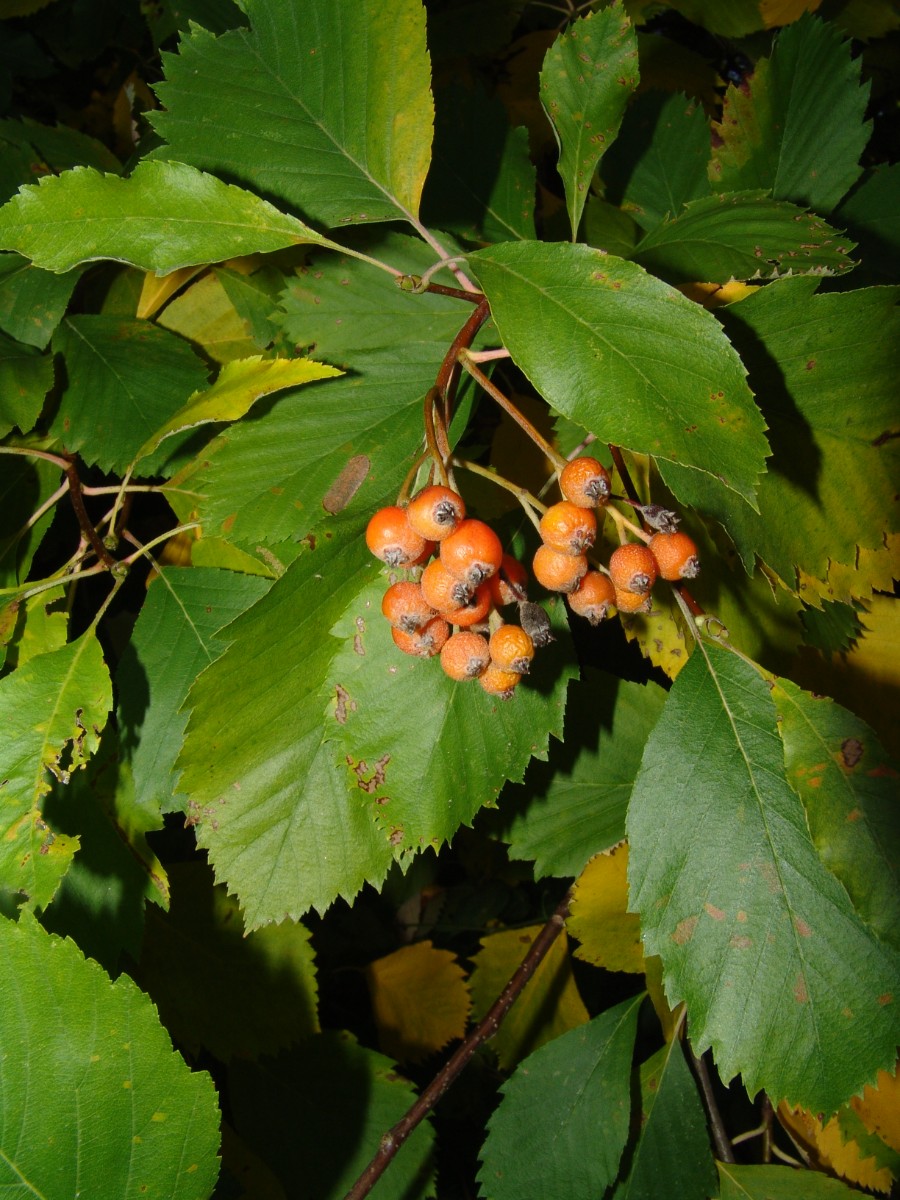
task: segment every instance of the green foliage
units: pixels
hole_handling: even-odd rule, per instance
[[[0,11],[0,1054],[0,1176],[10,1194],[342,1199],[432,1074],[467,1018],[491,1044],[403,1146],[372,1190],[380,1197],[653,1197],[841,1196],[854,1184],[894,1178],[898,967],[898,808],[887,717],[900,689],[896,607],[898,165],[888,162],[892,23],[863,2],[809,9],[801,0],[630,0],[579,9],[506,0],[202,0],[41,5],[19,0]],[[552,638],[501,697],[402,650],[380,610],[387,585],[418,580],[421,565],[385,566],[366,549],[371,514],[446,481],[520,562]],[[612,474],[590,561],[603,572],[620,542],[648,541],[655,506],[671,510],[699,549],[701,576],[653,586],[649,609],[589,623],[529,570],[565,457],[597,456]],[[795,1136],[808,1125],[841,1144],[795,1170],[769,1161],[793,1147],[772,1114]],[[484,628],[539,619],[507,594]],[[504,1024],[491,1006],[513,976]],[[688,1066],[704,1053],[705,1089]]]

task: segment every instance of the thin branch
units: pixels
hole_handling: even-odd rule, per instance
[[[695,1055],[689,1041],[685,1040],[683,1044],[691,1062],[706,1112],[716,1154],[720,1161],[730,1163],[737,1161],[715,1098],[709,1073],[704,1059]]]
[[[455,337],[444,358],[438,371],[435,384],[443,396],[447,397],[452,378],[458,367],[458,356],[462,350],[470,346],[478,331],[490,316],[490,308],[486,299],[482,299]]]
[[[563,928],[568,912],[571,896],[568,892],[534,941],[527,954],[487,1014],[447,1062],[400,1121],[382,1136],[378,1151],[347,1194],[344,1200],[364,1200],[412,1132],[444,1095],[470,1060],[480,1045],[496,1033],[503,1019],[530,979]]]
[[[111,554],[98,534],[88,515],[85,507],[81,490],[81,485],[76,466],[74,461],[68,461],[64,468],[69,487],[70,499],[77,519],[83,534],[91,546],[98,558],[109,570],[117,566],[117,561]]]
[[[557,472],[566,467],[566,461],[540,433],[535,427],[507,398],[478,367],[464,348],[457,356],[461,365],[506,413],[516,422],[552,463]]]

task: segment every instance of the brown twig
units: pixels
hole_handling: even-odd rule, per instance
[[[88,541],[100,561],[109,569],[116,567],[117,561],[107,549],[90,519],[84,504],[77,468],[74,461],[68,459],[64,469],[69,488],[70,499],[77,519],[83,534]]]
[[[466,349],[471,345],[478,331],[490,316],[490,308],[487,300],[482,298],[455,338],[444,357],[436,377],[436,386],[444,397],[448,397],[451,381],[458,368],[457,358],[461,350]],[[449,413],[446,413],[446,420],[449,425]]]
[[[737,1161],[715,1098],[708,1069],[702,1056],[695,1055],[689,1041],[685,1039],[683,1043],[685,1050],[689,1057],[700,1091],[711,1133],[716,1154],[720,1161],[730,1163]]]
[[[495,1034],[506,1014],[521,993],[563,928],[572,895],[568,892],[536,938],[522,962],[484,1018],[451,1057],[399,1122],[383,1135],[377,1152],[347,1194],[344,1200],[364,1200],[410,1134],[434,1107],[455,1081],[481,1044]]]

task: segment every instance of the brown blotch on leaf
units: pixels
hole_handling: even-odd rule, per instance
[[[753,939],[746,935],[734,935],[729,942],[730,947],[737,949],[749,949],[753,943]]]
[[[335,719],[341,724],[345,724],[348,718],[350,712],[356,711],[357,705],[348,692],[342,685],[338,684],[335,687],[336,696]]]
[[[797,975],[794,991],[794,998],[800,1004],[809,1002],[809,995],[805,979],[802,973]]]
[[[877,1002],[881,1007],[893,1003],[893,994],[889,993],[884,993],[877,998]]]
[[[332,515],[339,513],[347,506],[364,482],[370,470],[370,461],[368,456],[361,454],[350,458],[322,499],[322,507]]]
[[[797,931],[801,937],[812,937],[812,931],[808,924],[800,917],[794,917],[794,924]]]
[[[849,769],[854,768],[859,762],[863,755],[864,749],[863,745],[859,739],[851,737],[844,740],[841,745],[841,754],[844,765]]]
[[[685,944],[691,939],[699,917],[695,915],[684,919],[679,922],[671,936],[673,941],[679,945]]]
[[[357,787],[371,795],[384,784],[386,775],[386,768],[391,758],[390,754],[384,754],[375,764],[370,775],[367,760],[361,760],[354,764],[352,757],[348,755],[346,761],[357,778]]]
[[[708,915],[717,921],[722,921],[726,915],[724,911],[717,907],[709,903],[705,903],[704,909]]]

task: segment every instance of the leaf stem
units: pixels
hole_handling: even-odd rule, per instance
[[[531,978],[563,928],[568,912],[572,893],[568,892],[535,939],[524,959],[484,1018],[449,1059],[401,1120],[382,1136],[378,1150],[346,1196],[344,1200],[364,1200],[414,1129],[435,1106],[455,1081],[481,1044],[494,1035],[508,1012]]]
[[[454,457],[452,461],[453,465],[487,479],[504,489],[515,495],[529,519],[539,532],[539,519],[534,511],[545,513],[548,507],[526,489],[503,476],[470,460]]]
[[[71,502],[81,530],[100,561],[108,569],[112,569],[117,565],[117,561],[110,553],[91,522],[84,504],[81,487],[76,465],[74,461],[66,461],[64,469],[68,483]]]
[[[532,424],[492,382],[479,368],[467,349],[462,349],[458,352],[457,359],[460,364],[507,414],[515,421],[553,464],[556,471],[561,471],[566,465],[566,461]]]
[[[720,1161],[735,1164],[736,1158],[715,1098],[708,1069],[704,1057],[695,1055],[689,1041],[686,1038],[683,1044],[689,1056],[698,1085],[706,1112],[716,1154]]]

